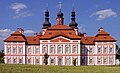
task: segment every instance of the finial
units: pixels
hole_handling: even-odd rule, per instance
[[[59,9],[61,12],[62,3],[63,2],[59,2]]]
[[[48,11],[48,3],[46,3],[46,11]]]
[[[72,5],[73,10],[71,11],[74,11],[74,1]]]

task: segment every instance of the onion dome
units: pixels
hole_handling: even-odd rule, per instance
[[[61,17],[63,17],[63,12],[62,14],[61,9],[57,14],[58,18]]]
[[[49,21],[49,13],[48,9],[46,9],[45,14],[45,22],[43,24],[43,28],[47,28],[51,27],[51,23]]]
[[[71,23],[68,25],[72,28],[77,28],[78,25],[75,20],[75,13],[74,8],[71,13]]]

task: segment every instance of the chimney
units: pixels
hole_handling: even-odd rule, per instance
[[[76,34],[77,36],[78,34],[78,28],[74,28],[74,30]]]
[[[34,33],[35,38],[37,35],[37,33]]]
[[[87,35],[87,33],[83,33],[83,36],[86,37]]]
[[[102,32],[100,31],[105,30],[101,27],[98,31],[98,32]]]
[[[24,32],[25,31],[21,28],[17,28],[17,32],[18,31],[23,34]]]

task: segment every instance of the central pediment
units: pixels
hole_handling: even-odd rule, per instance
[[[50,42],[71,42],[69,41],[71,40],[64,37],[60,36],[58,37],[57,37],[53,39],[50,40]]]

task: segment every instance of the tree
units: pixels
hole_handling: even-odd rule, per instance
[[[73,59],[73,64],[75,67],[77,62],[75,61],[78,59],[74,58],[76,59]]]
[[[48,64],[48,60],[49,56],[46,52],[44,55],[44,62],[46,66]]]
[[[0,63],[4,63],[4,50],[1,50],[0,53]]]

